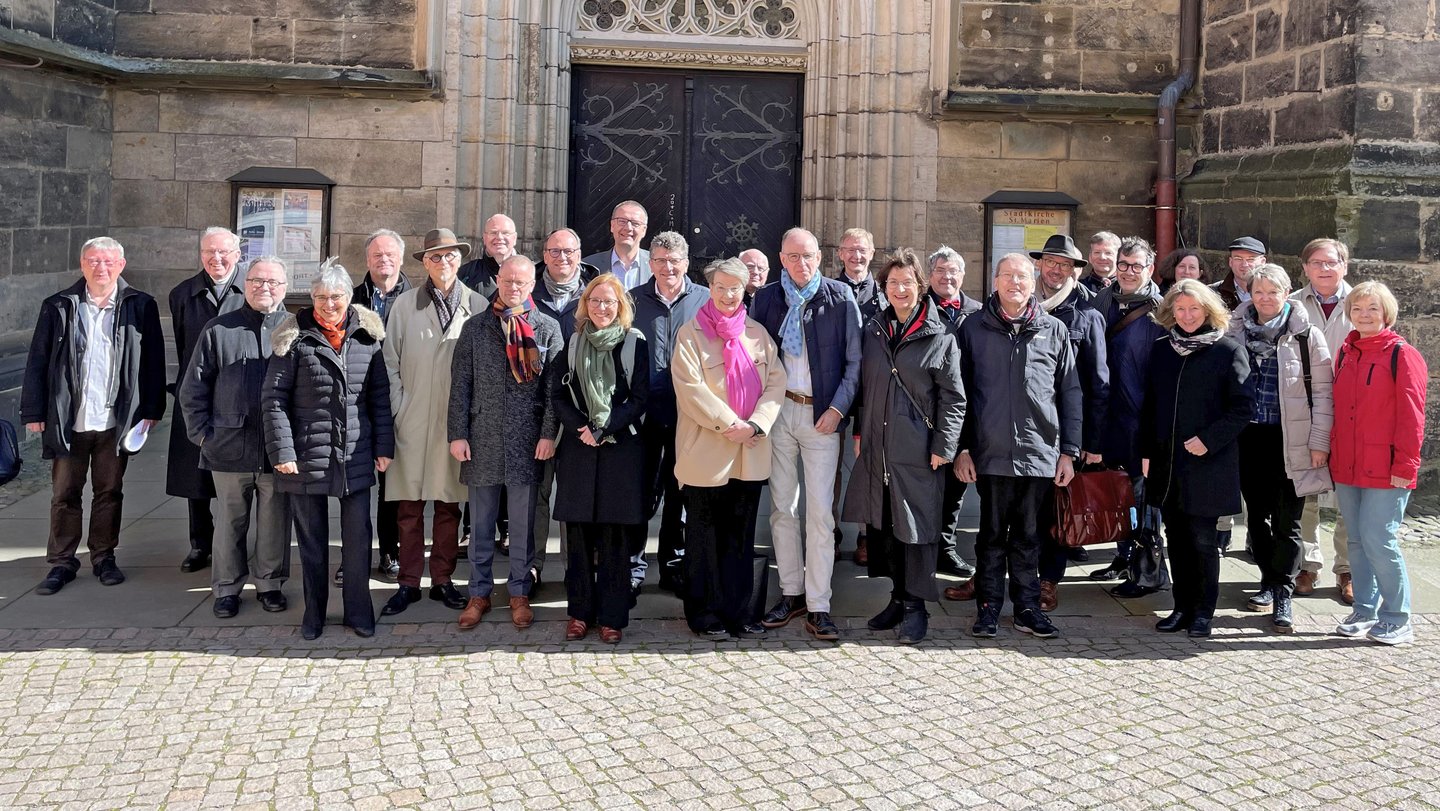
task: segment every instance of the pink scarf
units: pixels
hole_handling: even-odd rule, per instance
[[[696,314],[696,321],[706,338],[723,340],[723,357],[726,373],[726,394],[729,405],[741,420],[748,420],[754,410],[762,390],[762,384],[755,363],[740,339],[744,332],[747,312],[742,304],[733,315],[727,316],[721,313],[712,301],[707,301]]]

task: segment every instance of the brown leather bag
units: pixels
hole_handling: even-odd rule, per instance
[[[1124,470],[1096,469],[1079,471],[1067,487],[1056,487],[1054,492],[1055,516],[1054,536],[1061,546],[1074,547],[1115,542],[1130,537],[1135,500],[1129,475]]]

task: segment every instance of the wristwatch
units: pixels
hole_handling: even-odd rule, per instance
[[[753,429],[755,437],[763,437],[766,435],[764,430],[757,424],[753,421],[747,421],[747,424]]]

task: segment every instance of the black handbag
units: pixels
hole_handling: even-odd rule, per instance
[[[0,419],[0,486],[14,480],[19,474],[22,466],[22,459],[20,454],[18,436],[15,428],[8,420]]]
[[[1166,559],[1164,538],[1158,526],[1158,510],[1143,506],[1140,510],[1142,518],[1140,531],[1137,536],[1135,546],[1130,557],[1126,585],[1132,584],[1136,587],[1152,591],[1168,590],[1172,586]]]

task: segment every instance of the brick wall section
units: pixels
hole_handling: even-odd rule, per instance
[[[116,7],[127,5],[127,0],[0,0],[0,27],[34,33],[43,37],[109,54],[114,50]]]
[[[106,90],[37,72],[0,68],[0,334],[33,329],[38,301],[76,278],[80,245],[89,238],[103,234],[110,213],[111,99]]]

